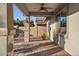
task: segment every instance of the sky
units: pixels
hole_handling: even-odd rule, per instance
[[[57,17],[58,22],[59,21],[62,21],[64,19],[65,22],[67,20],[67,18],[68,17],[64,16],[59,17],[61,16]]]
[[[13,16],[14,20],[18,20],[16,19],[19,18],[19,20],[24,20],[25,18],[21,10],[14,4],[13,5]],[[36,17],[34,16],[30,16],[30,19],[34,21],[36,21]]]

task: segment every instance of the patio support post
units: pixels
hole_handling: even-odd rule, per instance
[[[24,22],[24,28],[25,26],[24,35],[24,39],[25,43],[29,42],[30,36],[30,31],[29,20],[30,22],[29,18],[30,20],[29,16],[26,16],[26,20]]]
[[[0,5],[0,56],[13,55],[13,38],[14,40],[13,36],[14,38],[13,32],[14,34],[13,27],[13,20],[12,22],[13,16],[13,15],[12,11],[13,13],[12,8],[12,4],[8,4],[4,3],[6,4],[3,3],[1,4]]]

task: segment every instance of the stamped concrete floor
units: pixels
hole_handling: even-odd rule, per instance
[[[35,41],[27,43],[24,43],[24,41],[16,42],[14,45],[14,56],[70,56],[70,54],[69,54],[64,50],[58,46],[58,45],[53,42],[52,42],[49,40],[44,40],[42,41]]]

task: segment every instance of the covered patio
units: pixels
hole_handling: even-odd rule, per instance
[[[20,32],[21,36],[15,37],[16,34],[16,30],[14,29],[13,20],[13,4],[9,3],[11,4],[5,4],[7,3],[3,4],[1,2],[0,7],[1,9],[0,10],[1,14],[0,15],[0,44],[1,49],[0,50],[0,55],[5,55],[10,56],[8,55],[21,56],[19,55],[24,56],[66,56],[75,55],[79,55],[79,46],[78,48],[79,40],[79,35],[78,30],[79,32],[79,27],[77,27],[79,24],[79,19],[78,21],[79,13],[79,8],[78,6],[79,4],[63,3],[14,3],[24,15],[25,17],[24,23],[24,27],[23,32]],[[36,30],[33,29],[31,30],[35,32],[33,33],[37,33],[33,35],[37,38],[35,39],[34,37],[34,39],[38,41],[31,41],[31,36],[30,36],[32,33],[30,29],[31,29],[29,22],[30,20],[30,16],[32,16],[41,17],[42,21],[44,22],[41,22],[37,21],[36,28],[35,26]],[[47,40],[37,40],[41,36],[44,31],[43,31],[40,30],[43,29],[39,26],[45,26],[45,31],[46,37],[45,39]],[[44,18],[42,19],[42,17],[45,17],[45,20]],[[18,39],[20,40],[15,40]]]
[[[25,27],[28,29],[25,29],[24,34],[25,32],[24,37],[24,41],[22,42],[21,40],[18,44],[18,40],[14,45],[14,55],[35,55],[39,56],[42,55],[40,56],[51,55],[58,55],[67,56],[71,54],[69,54],[57,45],[56,43],[52,42],[52,40],[50,38],[51,33],[50,32],[50,27],[51,17],[55,15],[56,15],[56,14],[60,9],[58,8],[62,8],[68,4],[46,4],[42,3],[34,4],[30,3],[32,4],[16,4],[16,5],[26,16],[26,20],[24,21],[27,21],[27,18],[29,22],[30,20],[30,16],[34,16],[39,17],[37,19],[37,23],[36,24],[38,25],[35,25],[36,29],[35,30],[33,29],[30,30],[31,26],[30,28],[29,23],[24,25],[29,27]],[[41,40],[41,38],[39,38],[42,33],[41,30],[43,28],[40,27],[40,28],[37,26],[42,26],[45,22],[46,26],[45,25],[46,29],[43,31],[46,31],[46,36],[49,38],[46,40]],[[30,31],[33,31],[35,35],[34,34],[35,38],[31,36],[30,36],[32,32]],[[24,43],[25,40],[26,43]],[[27,31],[29,32],[26,32]]]

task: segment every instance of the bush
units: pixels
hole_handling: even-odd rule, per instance
[[[45,32],[42,36],[42,39],[45,40],[46,39],[46,35]]]
[[[62,27],[66,27],[66,22],[61,21],[60,26]]]

